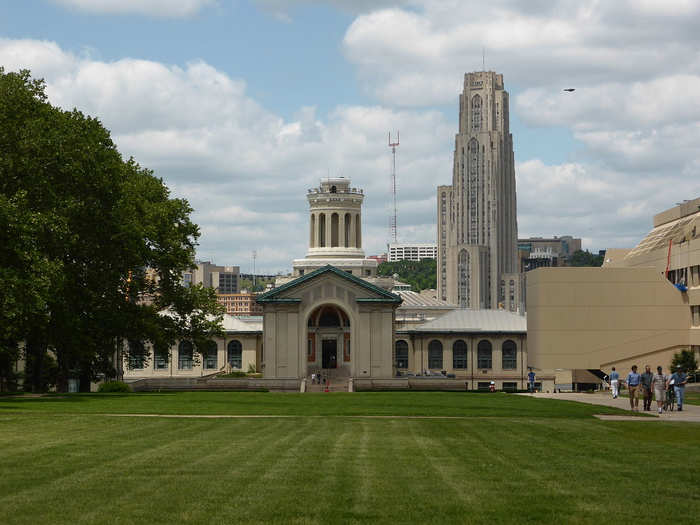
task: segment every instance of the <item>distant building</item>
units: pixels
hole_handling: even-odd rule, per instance
[[[437,187],[437,229],[438,255],[437,287],[440,299],[457,305],[461,308],[486,309],[505,308],[515,312],[518,303],[519,275],[517,252],[516,187],[514,167],[513,139],[509,127],[509,94],[504,90],[503,75],[490,71],[465,73],[462,93],[460,97],[459,130],[455,140],[452,185]]]
[[[218,294],[235,294],[239,292],[240,288],[240,268],[237,266],[218,266],[208,261],[197,261],[195,270],[183,273],[183,283],[187,286],[201,284],[206,287],[214,288]]]
[[[387,255],[385,252],[384,254],[378,255],[373,255],[366,257],[369,259],[375,260],[379,264],[387,262]]]
[[[423,259],[437,259],[437,244],[431,243],[390,243],[388,249],[388,262],[394,262],[404,260],[419,261]]]
[[[236,316],[258,316],[262,315],[262,307],[256,303],[256,298],[257,294],[245,292],[234,294],[217,294],[217,301],[226,307],[226,314]]]
[[[520,264],[520,271],[524,272],[543,267],[549,267],[568,266],[571,258],[574,253],[581,250],[581,239],[570,236],[555,236],[551,238],[535,237],[518,239],[518,252]]]

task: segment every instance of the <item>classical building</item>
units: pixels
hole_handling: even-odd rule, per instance
[[[438,292],[441,299],[458,305],[463,308],[517,310],[519,303],[519,276],[517,246],[516,194],[512,135],[509,130],[509,99],[504,87],[502,75],[487,71],[465,74],[463,92],[460,96],[459,129],[455,142],[452,185],[437,187]]]
[[[124,375],[126,380],[159,381],[154,388],[165,388],[171,383],[182,380],[190,387],[215,386],[208,377],[222,371],[258,370],[269,383],[254,384],[259,388],[301,388],[312,373],[320,373],[335,383],[356,389],[411,388],[464,390],[486,388],[493,382],[496,389],[514,390],[526,388],[528,360],[525,317],[508,311],[462,309],[430,295],[407,291],[391,292],[397,285],[394,279],[376,277],[376,261],[365,259],[361,246],[361,216],[362,190],[351,188],[349,179],[322,180],[320,187],[309,192],[310,214],[309,250],[306,258],[293,261],[295,276],[279,282],[277,287],[259,296],[257,300],[263,311],[262,317],[224,317],[225,336],[213,339],[203,348],[195,348],[190,341],[178,341],[166,355],[154,355],[151,348],[144,346],[141,352],[130,352]],[[537,378],[544,390],[554,388],[554,375],[540,372]],[[197,381],[195,386],[186,381]]]
[[[437,259],[437,245],[433,243],[390,243],[388,247],[388,262],[394,262],[403,260],[418,261],[425,259]]]
[[[603,268],[541,268],[528,273],[527,286],[528,308],[528,341],[531,365],[543,368],[564,369],[601,369],[609,373],[612,366],[624,371],[633,364],[669,367],[673,354],[690,348],[700,357],[700,198],[683,203],[658,214],[653,218],[653,230],[633,249],[607,249]]]

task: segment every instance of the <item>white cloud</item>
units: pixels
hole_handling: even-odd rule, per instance
[[[50,0],[55,3],[70,8],[97,14],[133,14],[160,17],[176,18],[192,16],[204,8],[215,4],[217,0]]]
[[[696,27],[700,11],[700,1],[657,2],[576,0],[545,2],[497,0],[488,3],[472,0],[446,1],[422,1],[422,7],[378,9],[359,15],[347,30],[343,44],[346,56],[356,65],[369,93],[383,101],[406,105],[425,105],[455,101],[456,86],[464,71],[482,69],[482,49],[486,49],[486,67],[505,73],[506,82],[523,87],[545,87],[556,90],[570,86],[587,86],[614,81],[635,82],[663,75],[700,73],[700,58],[697,53],[700,37]]]
[[[437,111],[398,111],[379,106],[338,106],[322,121],[311,107],[301,107],[292,120],[285,120],[261,106],[247,94],[245,84],[200,61],[178,66],[127,58],[108,63],[64,51],[52,42],[0,40],[0,62],[9,70],[31,68],[33,76],[46,78],[49,101],[66,109],[75,107],[100,119],[111,132],[120,151],[162,176],[175,195],[187,198],[195,209],[194,218],[203,229],[199,254],[223,264],[249,264],[252,249],[259,251],[258,268],[269,272],[291,267],[291,260],[306,255],[308,220],[306,190],[328,174],[351,177],[355,186],[364,188],[366,196],[364,209],[365,247],[368,253],[383,251],[388,235],[388,219],[390,150],[387,146],[387,131],[402,129],[398,160],[399,178],[399,222],[403,238],[410,240],[430,240],[434,238],[434,208],[431,204],[437,172],[446,181],[449,177],[451,124]]]

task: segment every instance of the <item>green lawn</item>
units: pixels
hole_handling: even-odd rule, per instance
[[[289,394],[199,393],[117,396],[79,395],[33,399],[0,398],[0,523],[320,523],[598,523],[633,513],[648,522],[686,521],[699,510],[700,431],[699,425],[664,422],[601,422],[590,414],[617,411],[588,405],[502,394],[424,393]],[[265,414],[298,415],[292,418],[208,419],[113,417],[104,413],[140,413],[184,414]],[[465,416],[457,419],[430,419],[331,417],[363,414]]]
[[[700,392],[696,391],[686,391],[684,394],[684,401],[688,404],[696,405],[700,405]]]

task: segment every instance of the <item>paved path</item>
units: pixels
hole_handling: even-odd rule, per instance
[[[572,401],[618,408],[626,410],[630,409],[629,399],[620,397],[614,400],[610,394],[590,393],[544,393],[528,394],[526,393],[521,395]],[[639,413],[653,415],[655,418],[641,418],[634,416],[598,416],[600,419],[609,420],[659,421],[657,420],[670,421],[695,422],[700,423],[700,406],[685,404],[681,413],[676,411],[664,413],[660,416],[657,414],[656,401],[652,401],[652,411]],[[643,406],[643,402],[640,398],[640,407]]]

